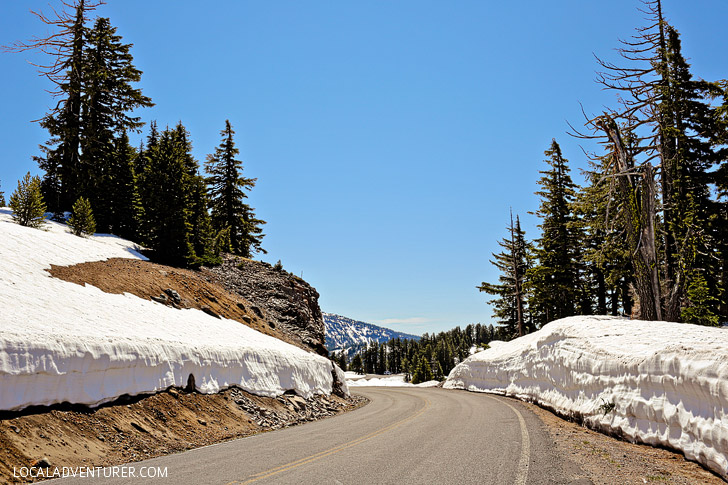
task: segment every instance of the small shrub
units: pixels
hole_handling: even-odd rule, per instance
[[[93,235],[96,229],[96,225],[90,203],[87,198],[81,197],[73,204],[71,217],[68,220],[68,224],[71,229],[72,233],[78,236],[87,235]]]
[[[21,181],[18,182],[18,186],[11,196],[9,205],[13,212],[12,217],[18,224],[29,227],[38,228],[43,224],[46,207],[41,192],[41,182],[38,176],[31,177],[30,172],[28,172]]]
[[[614,401],[610,402],[604,401],[602,398],[602,404],[597,408],[601,411],[602,411],[604,416],[609,413],[613,412],[616,408],[616,404]]]
[[[273,268],[278,271],[282,271],[283,269],[282,263],[280,259],[276,263]]]
[[[208,253],[200,257],[195,258],[195,260],[191,262],[189,266],[193,269],[198,269],[202,266],[209,267],[213,267],[222,265],[222,258],[218,255],[210,254]]]

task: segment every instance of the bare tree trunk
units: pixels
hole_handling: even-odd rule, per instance
[[[617,185],[625,204],[625,225],[632,264],[635,274],[635,287],[640,305],[640,320],[661,320],[661,295],[656,254],[654,219],[655,213],[655,184],[653,167],[648,163],[643,164],[641,172],[632,174],[628,171],[632,161],[632,155],[624,143],[617,125],[613,118],[606,114],[595,121],[596,126],[604,132],[614,147],[614,152],[616,165],[614,174],[617,179]]]
[[[520,337],[525,335],[525,328],[523,318],[523,306],[520,280],[521,276],[519,274],[518,269],[519,257],[516,240],[512,215],[511,211],[510,221],[511,243],[511,252],[514,275],[514,285],[517,313],[517,324],[518,336]]]

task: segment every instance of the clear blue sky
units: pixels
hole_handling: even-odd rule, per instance
[[[157,105],[140,113],[145,121],[156,119],[161,128],[181,121],[190,131],[199,162],[218,145],[225,118],[232,122],[247,176],[259,178],[249,200],[266,224],[263,260],[282,261],[285,268],[308,279],[321,293],[321,309],[411,333],[439,331],[474,322],[491,323],[487,297],[474,288],[482,281],[496,281],[498,274],[487,261],[505,232],[510,207],[521,216],[529,238],[535,238],[537,220],[526,212],[537,208],[535,192],[545,150],[554,136],[559,141],[576,177],[586,163],[578,141],[566,136],[566,121],[581,124],[580,102],[593,114],[615,99],[594,83],[595,55],[616,60],[614,48],[643,24],[638,0],[522,2],[444,1],[219,1],[208,3],[193,1],[112,0],[97,13],[108,17],[126,42],[132,43],[136,66],[144,71],[140,87]],[[52,104],[47,83],[27,61],[43,62],[38,54],[0,54],[0,187],[8,195],[25,172],[40,173],[31,158],[48,136],[34,123]],[[710,81],[727,77],[725,23],[728,18],[728,2],[721,0],[663,0],[667,16],[683,35],[683,46],[696,74]],[[0,2],[0,45],[46,33],[44,26],[28,12],[30,8],[47,8],[48,1],[8,0]]]

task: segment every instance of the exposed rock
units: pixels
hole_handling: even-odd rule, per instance
[[[272,323],[271,328],[279,328],[287,335],[322,355],[329,355],[325,347],[325,328],[322,313],[318,304],[319,293],[302,279],[285,271],[276,269],[267,263],[226,255],[221,266],[210,268],[203,268],[203,271],[231,292],[239,295],[251,303],[250,310],[258,317]]]
[[[217,313],[212,310],[209,306],[202,306],[201,309],[201,311],[209,315],[219,319],[220,317]]]
[[[52,467],[52,465],[50,461],[47,457],[42,457],[41,459],[35,460],[30,463],[31,467],[44,468],[48,468]]]
[[[130,421],[130,425],[137,430],[143,433],[150,433],[146,429],[137,423],[132,421],[131,423]]]
[[[235,403],[251,417],[251,421],[264,428],[277,429],[308,421],[312,421],[337,414],[349,406],[358,406],[367,400],[361,396],[353,395],[343,400],[332,400],[322,395],[314,395],[308,399],[304,399],[298,395],[287,393],[275,398],[282,406],[272,406],[267,408],[259,407],[239,389],[233,388],[230,392],[231,397]]]
[[[169,288],[168,288],[164,290],[164,293],[171,298],[174,303],[179,304],[181,303],[181,298],[178,292],[173,289]]]

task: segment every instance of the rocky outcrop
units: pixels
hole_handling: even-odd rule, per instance
[[[291,339],[299,341],[307,347],[322,355],[328,355],[325,345],[325,327],[322,314],[318,302],[319,295],[316,289],[300,278],[270,264],[233,256],[225,256],[222,265],[214,268],[202,268],[204,272],[230,292],[239,295],[247,300],[253,305],[252,310],[260,317],[272,322]]]

